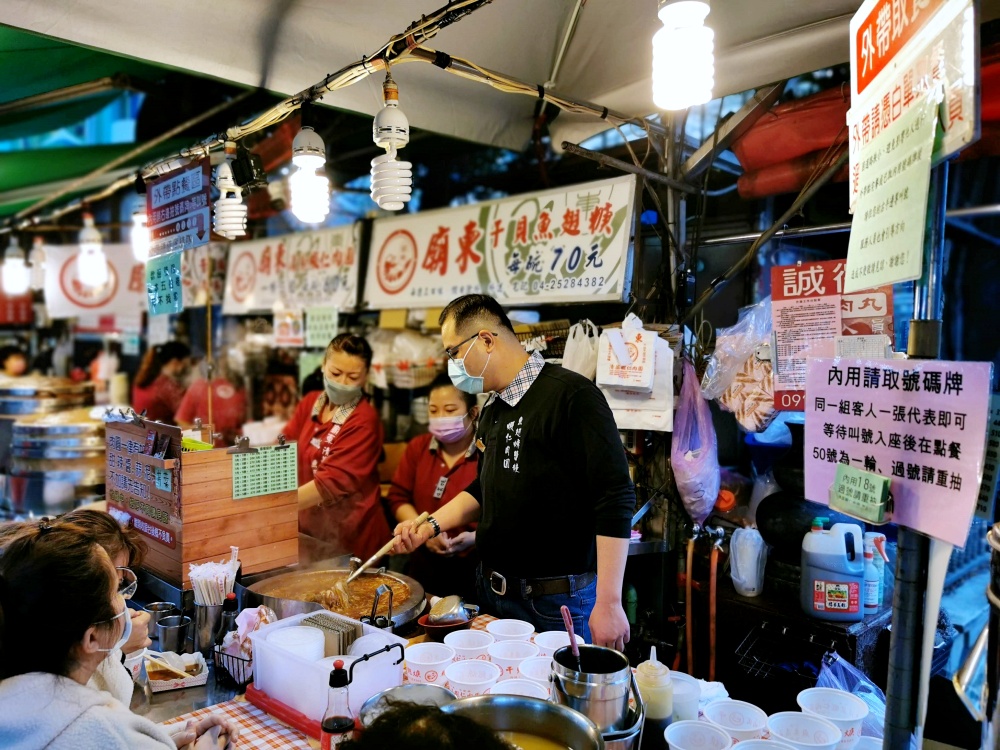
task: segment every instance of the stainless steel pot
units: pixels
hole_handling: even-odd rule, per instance
[[[326,567],[316,569],[283,573],[257,581],[246,587],[245,593],[244,606],[254,607],[263,604],[273,609],[280,619],[296,614],[326,610],[318,603],[275,596],[271,593],[277,589],[293,585],[310,588],[310,580],[317,581],[311,588],[318,590],[324,589],[323,579],[328,579],[330,575],[338,573],[346,575],[351,572],[345,555],[343,567]],[[366,571],[361,575],[372,575],[380,573],[409,586],[410,596],[404,601],[393,600],[393,625],[397,628],[418,618],[423,611],[426,603],[424,590],[419,582],[403,574],[379,571]]]
[[[584,715],[567,707],[536,698],[508,695],[484,695],[458,700],[442,707],[443,712],[465,716],[496,731],[516,731],[535,735],[578,750],[605,750],[605,742],[596,724]]]
[[[630,688],[634,680],[627,657],[614,649],[582,644],[579,648],[582,671],[575,670],[575,659],[569,646],[560,648],[553,655],[551,674],[553,700],[587,716],[604,732],[614,732],[626,728],[628,716],[628,703]]]
[[[440,707],[450,704],[456,700],[454,693],[438,685],[428,684],[405,684],[400,686],[390,688],[374,695],[366,701],[360,709],[359,716],[362,726],[366,729],[384,711],[394,705],[401,703]]]

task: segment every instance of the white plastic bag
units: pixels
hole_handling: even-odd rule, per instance
[[[771,298],[767,297],[759,303],[742,309],[736,324],[728,328],[720,328],[717,333],[715,348],[709,361],[701,384],[702,394],[706,400],[716,399],[729,387],[743,367],[747,359],[753,355],[758,344],[770,341],[772,328],[771,311]]]
[[[564,350],[562,366],[575,372],[591,380],[595,378],[597,365],[599,334],[595,325],[589,319],[584,319],[570,327]]]
[[[767,557],[767,547],[759,531],[749,528],[738,528],[733,532],[730,544],[730,571],[734,587],[739,594],[746,597],[754,597],[761,594]]]
[[[654,340],[655,360],[655,371],[653,389],[647,393],[625,389],[601,387],[615,418],[618,429],[644,429],[665,432],[673,431],[674,399],[674,353],[665,339],[656,336]]]
[[[600,336],[596,377],[598,385],[626,389],[648,393],[653,387],[655,354],[652,340],[656,338],[656,334],[644,331],[641,320],[633,314],[629,314],[623,322],[621,329],[605,329]]]

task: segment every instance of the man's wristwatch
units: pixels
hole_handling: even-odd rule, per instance
[[[432,526],[434,533],[431,538],[435,538],[441,534],[441,528],[437,520],[432,516],[427,516],[426,522]]]

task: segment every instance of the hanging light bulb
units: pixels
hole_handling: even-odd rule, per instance
[[[134,257],[137,263],[145,264],[149,258],[150,246],[150,234],[147,224],[147,217],[146,210],[144,208],[134,212],[132,216],[133,224],[131,232],[131,243]]]
[[[293,164],[298,168],[289,179],[291,194],[291,209],[296,218],[306,224],[318,224],[323,222],[329,213],[330,203],[330,183],[324,172],[316,171],[325,168],[325,148],[321,138],[310,126],[303,126],[295,137],[292,144]]]
[[[379,146],[386,149],[387,153],[372,160],[371,179],[371,197],[382,209],[396,211],[403,209],[406,201],[411,200],[412,166],[410,162],[396,160],[397,150],[407,144],[409,139],[409,127],[407,118],[398,105],[398,88],[388,71],[383,86],[383,95],[384,107],[376,116],[373,123],[373,140]]]
[[[653,37],[653,100],[657,107],[664,110],[679,110],[711,101],[714,84],[714,31],[703,24],[709,12],[709,3],[702,0],[660,0],[658,15],[664,26]]]
[[[45,260],[44,241],[41,236],[35,236],[33,240],[33,246],[29,256],[29,260],[31,268],[31,289],[35,291],[43,290],[45,281]]]
[[[2,285],[3,291],[6,295],[15,296],[23,295],[29,290],[31,281],[30,270],[26,264],[24,254],[18,244],[16,236],[11,235],[9,244],[4,254],[4,260],[2,268]]]
[[[242,201],[242,189],[235,183],[230,162],[228,158],[218,166],[216,178],[216,185],[220,192],[220,197],[215,201],[214,214],[214,230],[228,239],[233,239],[246,235],[247,208]]]
[[[87,212],[83,214],[84,225],[79,234],[79,252],[77,256],[77,272],[80,283],[91,288],[98,288],[107,283],[109,276],[107,259],[102,248],[102,238],[100,232],[95,226],[93,216]]]

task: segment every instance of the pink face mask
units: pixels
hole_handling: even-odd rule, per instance
[[[448,444],[456,442],[464,437],[472,427],[471,421],[467,426],[464,422],[466,415],[459,416],[433,417],[429,419],[429,429],[430,433],[443,443]]]

